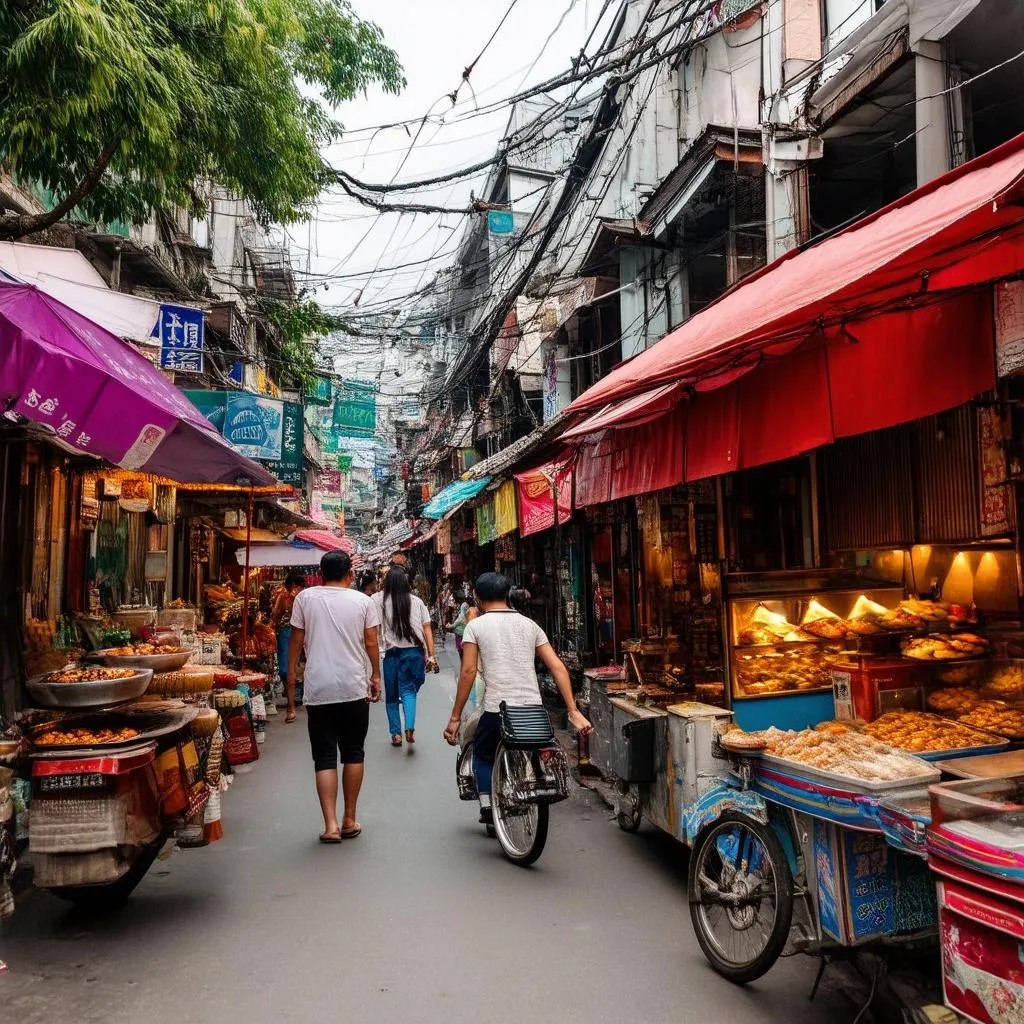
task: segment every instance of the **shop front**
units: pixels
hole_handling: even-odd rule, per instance
[[[1017,373],[1003,357],[1024,334],[1000,306],[1001,278],[1020,274],[1024,216],[1015,201],[1024,177],[1024,139],[1019,139],[804,251],[779,259],[590,389],[576,404],[577,504],[607,507],[633,493],[642,555],[636,576],[636,645],[650,641],[651,667],[611,648],[603,654],[626,678],[609,685],[608,758],[621,784],[620,824],[632,829],[643,816],[691,847],[691,913],[699,941],[715,968],[735,981],[756,978],[787,948],[816,952],[930,935],[941,924],[948,1002],[978,1021],[1006,1021],[1024,1005],[1021,979],[1002,953],[1019,940],[1008,923],[1018,915],[1021,830],[1013,809],[1022,783],[1013,747],[1024,742],[1020,548],[1017,514],[1022,463]],[[717,613],[723,708],[695,686],[693,642],[685,643],[693,605]],[[1014,1013],[976,995],[981,950],[991,950],[994,977],[983,980]],[[943,778],[997,777],[942,800]],[[728,952],[739,931],[752,940],[741,963]],[[647,455],[642,473],[631,456],[641,446]],[[975,912],[984,898],[993,901],[989,918]],[[676,697],[665,670],[686,684]],[[690,547],[694,570],[676,555]],[[706,571],[699,549],[715,553]],[[706,510],[702,541],[696,508]]]

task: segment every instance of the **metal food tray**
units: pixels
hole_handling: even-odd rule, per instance
[[[750,755],[771,767],[797,777],[812,781],[828,783],[831,788],[854,794],[874,795],[895,793],[911,788],[916,788],[940,781],[940,772],[923,761],[921,774],[895,780],[864,780],[831,772],[764,753]]]
[[[147,691],[154,672],[149,668],[136,671],[134,675],[125,678],[73,683],[49,682],[50,672],[27,681],[26,687],[33,700],[44,707],[53,708],[78,709],[97,708],[125,703],[137,699]]]
[[[921,752],[915,752],[911,755],[932,762],[956,758],[1004,752],[1010,746],[1010,740],[991,734],[986,734],[991,741],[987,744],[969,748],[946,749],[937,751]],[[964,726],[979,733],[980,738],[987,736],[972,726]]]
[[[137,667],[141,669],[148,669],[154,672],[169,672],[182,668],[194,654],[193,649],[189,648],[173,653],[146,655],[113,655],[104,650],[95,651],[88,656],[89,660],[97,661],[108,667],[119,668]]]
[[[146,722],[132,719],[146,718],[146,714],[139,712],[115,712],[110,715],[96,715],[70,716],[43,724],[31,730],[30,739],[34,740],[36,736],[52,730],[65,730],[78,727],[93,728],[132,728],[138,730],[139,735],[116,742],[89,744],[49,744],[33,748],[33,756],[44,756],[50,752],[61,752],[72,750],[118,749],[155,740],[180,730],[197,716],[199,708],[186,707],[176,712],[162,712],[148,716],[155,721],[146,729]]]

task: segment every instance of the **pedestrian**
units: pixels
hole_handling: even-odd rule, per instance
[[[475,595],[471,592],[467,592],[464,596],[457,615],[450,628],[456,639],[456,647],[461,661],[463,653],[463,636],[468,623],[478,616]]]
[[[354,588],[351,560],[346,552],[331,551],[321,558],[322,585],[305,589],[296,596],[292,609],[289,653],[288,722],[296,721],[294,680],[300,656],[305,651],[305,707],[318,796],[325,823],[319,841],[333,844],[357,836],[362,832],[355,813],[364,774],[364,748],[369,720],[369,702],[379,701],[381,689],[377,609],[372,599]],[[343,766],[342,781],[344,812],[339,826],[337,814],[339,757]]]
[[[422,600],[412,592],[408,573],[397,567],[391,569],[385,579],[383,591],[377,596],[384,659],[383,670],[386,709],[392,746],[402,747],[403,715],[406,742],[414,745],[417,694],[424,682],[426,670],[439,671],[428,609]]]
[[[305,575],[295,568],[288,572],[283,586],[277,593],[271,613],[271,623],[276,632],[278,670],[283,694],[287,694],[288,659],[289,641],[291,630],[290,620],[293,604],[296,596],[305,586]],[[303,702],[303,685],[296,680],[296,694],[295,703],[300,706]]]
[[[358,575],[356,586],[358,590],[371,598],[378,593],[379,587],[377,579],[374,573],[369,570],[365,570]]]

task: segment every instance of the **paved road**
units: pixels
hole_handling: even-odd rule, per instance
[[[360,815],[364,836],[334,847],[317,844],[317,810],[304,729],[273,718],[263,757],[254,772],[239,776],[224,802],[225,840],[206,849],[180,852],[156,866],[121,913],[99,921],[78,917],[45,892],[26,894],[13,920],[0,926],[0,956],[11,968],[0,980],[0,1018],[13,1024],[235,1024],[373,1022],[502,1024],[519,1021],[670,1024],[784,1022],[791,1024],[842,1024],[855,1013],[826,982],[813,1005],[807,998],[817,964],[802,957],[783,961],[762,981],[743,990],[724,982],[707,967],[694,940],[684,896],[684,850],[652,829],[631,837],[619,831],[594,795],[583,791],[553,810],[548,849],[532,871],[510,866],[476,823],[474,808],[455,799],[452,752],[440,739],[454,684],[450,672],[430,682],[421,695],[420,741],[414,753],[390,749],[383,708],[374,709],[368,745],[368,774]]]

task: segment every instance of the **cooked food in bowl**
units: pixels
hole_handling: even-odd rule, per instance
[[[88,668],[84,669],[71,669],[58,671],[50,674],[45,678],[47,682],[72,684],[79,683],[99,682],[130,678],[137,674],[136,670],[132,669],[100,668]]]

